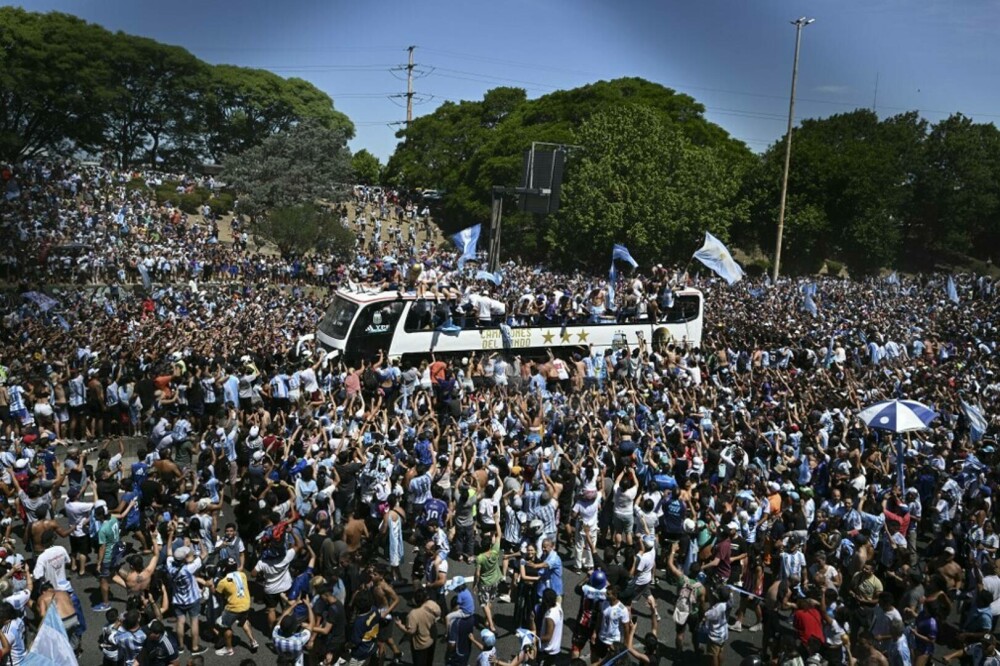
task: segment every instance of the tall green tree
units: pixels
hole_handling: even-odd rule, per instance
[[[926,123],[915,114],[905,114],[882,120],[866,108],[825,118],[804,120],[794,134],[784,232],[782,265],[786,270],[808,272],[818,269],[826,258],[842,260],[854,274],[872,272],[897,262],[906,230],[907,208],[914,195],[914,182],[922,154]],[[749,176],[746,190],[755,223],[756,238],[769,254],[774,246],[785,145],[782,139],[766,151],[756,171]]]
[[[0,159],[11,160],[37,155],[43,151],[77,147],[90,148],[100,143],[102,132],[101,114],[109,101],[108,90],[113,74],[106,56],[111,47],[109,32],[72,16],[59,13],[39,14],[4,6],[0,11]]]
[[[288,129],[301,120],[308,119],[327,129],[338,131],[348,138],[353,138],[354,126],[345,115],[335,110],[331,98],[308,82],[298,78],[285,79],[269,71],[226,65],[218,65],[212,68],[204,97],[206,137],[206,151],[215,161],[221,161],[228,155],[235,155],[259,144],[266,137]]]
[[[573,155],[574,163],[564,187],[564,207],[548,226],[547,238],[553,258],[567,266],[598,268],[605,266],[614,242],[624,242],[639,261],[647,263],[690,256],[700,243],[705,230],[726,239],[730,225],[742,223],[744,214],[737,199],[741,180],[716,148],[695,145],[679,128],[664,120],[655,110],[640,106],[624,106],[605,111],[586,120],[574,136],[583,149]]]
[[[203,91],[208,73],[208,67],[184,49],[159,43],[149,39],[119,33],[114,36],[115,48],[107,55],[116,74],[104,120],[104,147],[113,154],[119,167],[126,168],[139,161],[155,166],[162,158],[165,150],[169,159],[178,151],[188,148],[192,159],[199,153],[202,128],[200,111]]]
[[[337,202],[345,197],[352,179],[351,155],[347,145],[347,135],[343,129],[329,129],[316,119],[306,119],[287,129],[265,138],[262,143],[224,160],[221,178],[239,194],[239,211],[258,217],[270,210],[320,202]]]
[[[352,167],[357,183],[365,185],[376,185],[380,183],[383,167],[378,158],[365,149],[361,149],[352,156]]]
[[[341,223],[340,216],[327,207],[311,203],[276,208],[271,210],[259,220],[254,232],[258,236],[273,242],[284,256],[302,255],[319,249],[346,260],[355,246],[356,234]]]
[[[929,250],[926,261],[934,261],[939,252],[967,253],[984,258],[1000,259],[1000,133],[994,124],[979,124],[960,114],[956,114],[934,125],[927,137],[924,163],[916,177],[916,195],[913,202],[912,217],[914,247]]]

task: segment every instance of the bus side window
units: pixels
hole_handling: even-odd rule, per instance
[[[692,321],[698,318],[700,306],[700,297],[693,295],[682,295],[675,297],[673,306],[665,311],[663,320],[667,323],[683,323]]]
[[[432,321],[432,302],[424,299],[412,301],[404,323],[404,330],[407,332],[413,332],[430,330]]]

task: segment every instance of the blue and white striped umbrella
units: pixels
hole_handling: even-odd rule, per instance
[[[857,415],[871,428],[899,433],[925,429],[939,415],[924,404],[910,400],[890,400],[867,407]]]

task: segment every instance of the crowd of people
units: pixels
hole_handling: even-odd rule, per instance
[[[673,267],[638,270],[618,285],[617,309],[602,279],[508,264],[498,285],[444,247],[410,242],[405,214],[399,239],[389,229],[387,195],[361,189],[358,201],[367,205],[357,257],[323,271],[347,287],[409,289],[460,303],[492,298],[521,320],[667,312],[677,287],[691,285],[705,293],[705,324],[701,345],[662,345],[638,338],[609,353],[515,358],[502,353],[404,362],[378,355],[351,366],[330,360],[311,337],[330,297],[321,290],[254,279],[218,280],[154,272],[148,291],[138,279],[44,291],[55,277],[31,251],[38,239],[98,238],[122,260],[168,253],[243,253],[193,219],[167,233],[166,208],[132,199],[128,234],[114,233],[124,185],[114,173],[38,164],[19,170],[20,196],[0,205],[10,248],[25,287],[9,296],[0,328],[0,499],[3,503],[0,654],[20,666],[36,625],[54,603],[75,648],[100,646],[105,664],[175,665],[184,651],[289,664],[557,664],[660,663],[696,657],[708,662],[928,665],[934,659],[990,666],[1000,663],[994,639],[1000,613],[997,444],[999,300],[990,277],[959,275],[953,296],[940,275],[858,280],[818,278],[814,312],[803,307],[802,280],[724,282],[709,276],[685,276]],[[938,413],[927,428],[898,436],[860,421],[861,408],[894,397],[922,402]],[[104,615],[104,628],[88,631],[85,604]]]

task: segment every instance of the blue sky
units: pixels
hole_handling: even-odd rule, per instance
[[[480,99],[485,91],[499,85],[523,86],[531,97],[601,79],[640,76],[690,94],[707,107],[706,116],[759,152],[784,134],[795,32],[789,21],[802,15],[817,19],[803,33],[796,118],[824,116],[874,104],[882,117],[917,108],[933,123],[958,110],[982,122],[1000,122],[1000,0],[617,0],[475,0],[259,1],[172,0],[168,3],[127,0],[41,0],[19,3],[28,10],[61,10],[107,27],[186,47],[204,61],[266,68],[286,76],[301,76],[327,92],[358,126],[352,149],[367,148],[385,161],[396,145],[394,122],[405,119],[404,99],[387,97],[405,91],[405,73],[391,68],[405,63],[407,45],[416,45],[418,103],[414,115],[429,113],[445,100]]]

